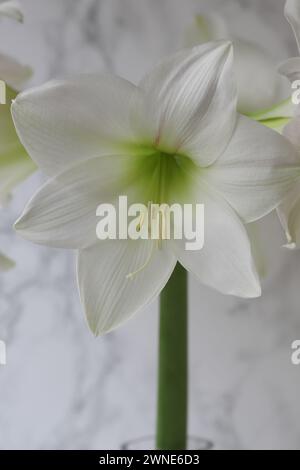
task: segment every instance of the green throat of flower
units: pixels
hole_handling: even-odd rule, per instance
[[[141,202],[147,205],[150,203],[161,204],[181,203],[188,197],[189,189],[191,186],[191,175],[196,168],[194,162],[187,156],[177,153],[167,152],[158,148],[149,146],[136,146],[132,148],[133,160],[133,167],[131,170],[131,174],[138,185],[140,189],[139,193],[142,198]]]
[[[141,214],[138,224],[139,229],[142,230],[146,220],[149,233],[153,230],[159,235],[153,242],[149,253],[143,264],[134,271],[126,275],[127,279],[132,279],[146,268],[150,262],[156,249],[160,249],[164,240],[172,238],[172,234],[166,229],[167,224],[167,220],[169,216],[167,212],[172,204],[183,204],[189,201],[189,191],[191,187],[191,175],[196,167],[194,163],[189,157],[177,153],[167,152],[151,146],[135,146],[131,149],[132,157],[132,168],[130,168],[130,180],[137,189],[134,202],[144,204],[148,209],[147,214]],[[152,212],[153,205],[159,205],[160,209],[156,212]]]

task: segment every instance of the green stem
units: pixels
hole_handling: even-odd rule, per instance
[[[158,449],[167,450],[186,449],[187,441],[187,383],[188,379],[187,366],[188,361],[187,306],[187,272],[178,262],[168,283],[161,294],[160,303],[159,359],[158,389],[157,424],[156,447]]]

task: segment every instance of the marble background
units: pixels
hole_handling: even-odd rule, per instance
[[[126,440],[154,433],[155,411],[157,330],[157,305],[153,304],[121,329],[96,341],[87,329],[75,286],[73,253],[35,246],[17,237],[11,227],[27,200],[43,179],[37,173],[17,189],[13,202],[1,213],[0,230],[0,246],[17,261],[16,269],[0,277],[0,338],[7,342],[7,366],[0,366],[0,449],[117,449]],[[300,254],[282,249],[283,237],[276,218],[271,215],[260,224],[259,231],[267,276],[263,284],[263,296],[257,300],[247,301],[223,296],[190,280],[190,434],[211,439],[219,449],[300,449],[300,367],[292,366],[290,360],[292,341],[300,338]],[[227,19],[233,32],[264,43],[277,62],[296,52],[293,36],[283,16],[284,0],[197,0],[22,0],[26,20],[23,26],[3,19],[0,26],[0,49],[33,66],[35,74],[31,84],[39,84],[49,79],[75,72],[109,70],[136,82],[156,61],[182,44],[184,32],[195,14],[209,9],[217,11]]]

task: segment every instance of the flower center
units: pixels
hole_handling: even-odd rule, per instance
[[[147,205],[150,203],[161,204],[178,203],[184,199],[191,184],[191,170],[195,170],[196,167],[193,161],[187,156],[179,154],[168,153],[155,147],[145,146],[136,146],[132,150],[134,164],[133,175],[141,190],[139,193],[143,195],[143,203]]]
[[[195,166],[191,159],[182,155],[163,152],[156,148],[146,147],[140,147],[138,152],[133,152],[136,156],[135,161],[134,179],[138,184],[139,188],[138,192],[142,200],[138,201],[143,203],[148,208],[147,213],[141,215],[138,226],[141,232],[146,222],[152,244],[151,249],[144,263],[135,271],[126,276],[127,279],[132,279],[147,267],[151,261],[156,249],[161,249],[163,240],[171,239],[170,215],[168,212],[170,206],[177,203],[182,204],[187,196],[191,181],[190,172]]]

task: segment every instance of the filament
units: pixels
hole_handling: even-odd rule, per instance
[[[138,274],[146,268],[149,264],[152,258],[154,250],[155,245],[156,244],[152,243],[151,249],[149,254],[146,260],[143,264],[143,265],[138,268],[137,270],[126,275],[126,279],[132,279]]]

